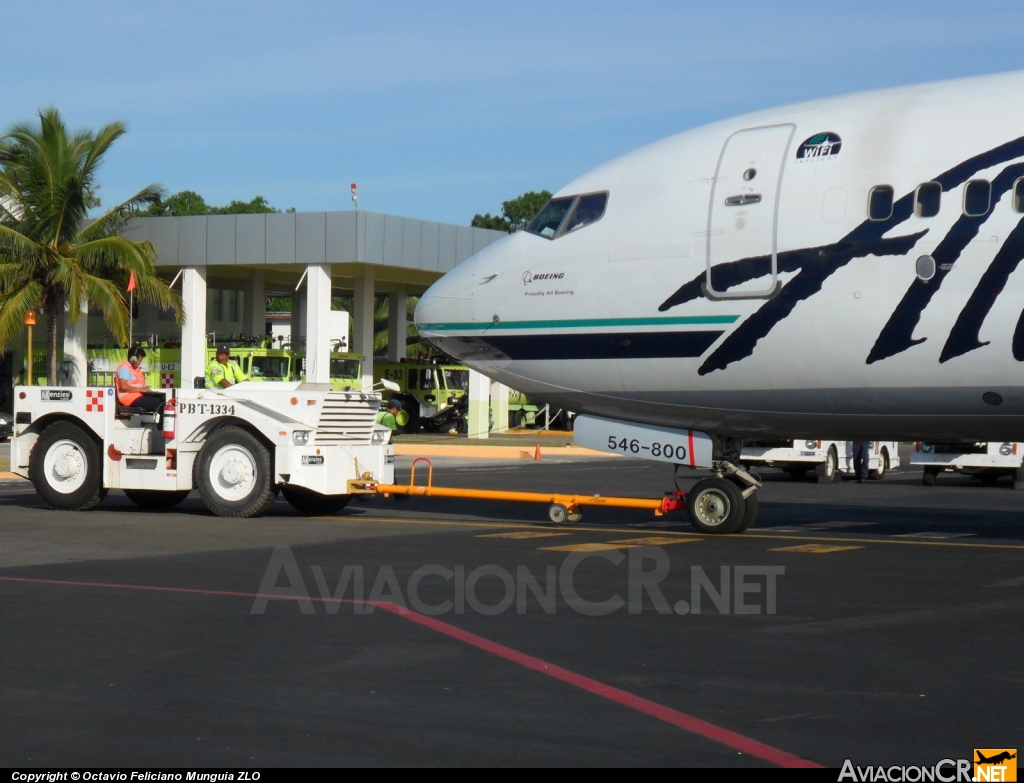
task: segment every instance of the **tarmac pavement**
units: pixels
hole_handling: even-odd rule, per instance
[[[930,489],[906,466],[882,482],[796,483],[778,471],[765,471],[759,523],[743,536],[697,536],[681,514],[657,517],[643,511],[587,508],[580,525],[551,526],[544,505],[412,498],[356,501],[334,518],[303,519],[281,500],[264,519],[226,520],[208,515],[195,493],[174,511],[144,513],[113,491],[98,510],[77,514],[45,510],[27,482],[0,482],[0,763],[9,766],[505,765],[784,766],[796,764],[933,764],[943,758],[970,758],[973,747],[1015,747],[1024,732],[1020,659],[1024,597],[1024,493],[945,475]],[[656,497],[674,486],[671,466],[632,460],[481,462],[435,459],[435,484]],[[399,460],[399,480],[407,480],[409,460]]]

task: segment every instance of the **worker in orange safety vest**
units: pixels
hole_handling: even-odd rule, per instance
[[[115,374],[119,403],[123,406],[137,409],[141,412],[156,412],[161,410],[165,401],[164,395],[158,392],[154,392],[148,387],[144,373],[140,369],[141,361],[147,354],[141,346],[134,346],[129,352],[127,359],[118,366]]]

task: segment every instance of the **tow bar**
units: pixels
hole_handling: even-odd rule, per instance
[[[686,507],[686,494],[680,491],[667,492],[661,499],[616,497],[597,495],[572,495],[556,493],[524,492],[434,486],[432,482],[433,474],[433,463],[427,457],[418,457],[412,462],[409,484],[378,484],[367,486],[386,496],[395,495],[457,498],[530,502],[549,504],[548,517],[555,524],[579,522],[582,518],[581,506],[592,506],[651,509],[657,517]],[[420,462],[426,462],[428,467],[427,483],[421,486],[415,484],[416,466]]]

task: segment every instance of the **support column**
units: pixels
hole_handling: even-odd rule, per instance
[[[305,316],[306,304],[306,280],[302,284],[298,291],[293,292],[291,299],[290,334],[291,349],[295,351],[304,350],[303,340],[306,330]]]
[[[491,380],[475,370],[469,369],[469,387],[468,392],[469,400],[467,420],[467,433],[469,438],[488,438],[489,432],[489,397]]]
[[[192,388],[194,378],[205,375],[206,359],[207,270],[205,266],[184,267],[182,286],[182,302],[184,313],[184,324],[182,328],[181,367],[181,388]]]
[[[490,408],[493,419],[493,431],[496,433],[504,432],[508,429],[509,423],[509,388],[497,381],[492,381],[490,387]]]
[[[396,292],[389,294],[388,341],[388,357],[391,362],[397,362],[406,356],[407,322],[407,295],[403,287],[399,286]]]
[[[353,330],[350,350],[362,355],[362,388],[367,391],[373,385],[374,325],[374,287],[373,266],[364,265],[364,277],[355,279],[354,284]]]
[[[253,269],[251,273],[251,279],[243,284],[243,330],[247,336],[266,336],[266,306],[264,269]]]
[[[60,385],[65,386],[81,387],[88,385],[87,331],[88,321],[88,303],[83,299],[80,304],[79,312],[76,316],[70,312],[69,303],[65,303],[63,359],[60,376]]]
[[[313,383],[330,383],[330,350],[331,264],[307,266],[306,289],[306,381]]]

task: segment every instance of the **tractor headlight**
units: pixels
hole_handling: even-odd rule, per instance
[[[934,453],[934,445],[930,444],[924,444],[924,442],[921,446],[921,453]]]
[[[999,449],[999,453],[1003,456],[1011,456],[1013,449],[1013,445],[1009,442],[1001,444]]]
[[[371,436],[371,445],[376,446],[382,445],[386,443],[390,434],[390,430],[386,428],[379,429],[373,429]]]
[[[805,443],[805,447],[812,450],[817,447],[817,440],[806,440]]]
[[[303,446],[308,444],[310,435],[309,431],[299,431],[297,430],[292,432],[292,441],[294,445]]]

